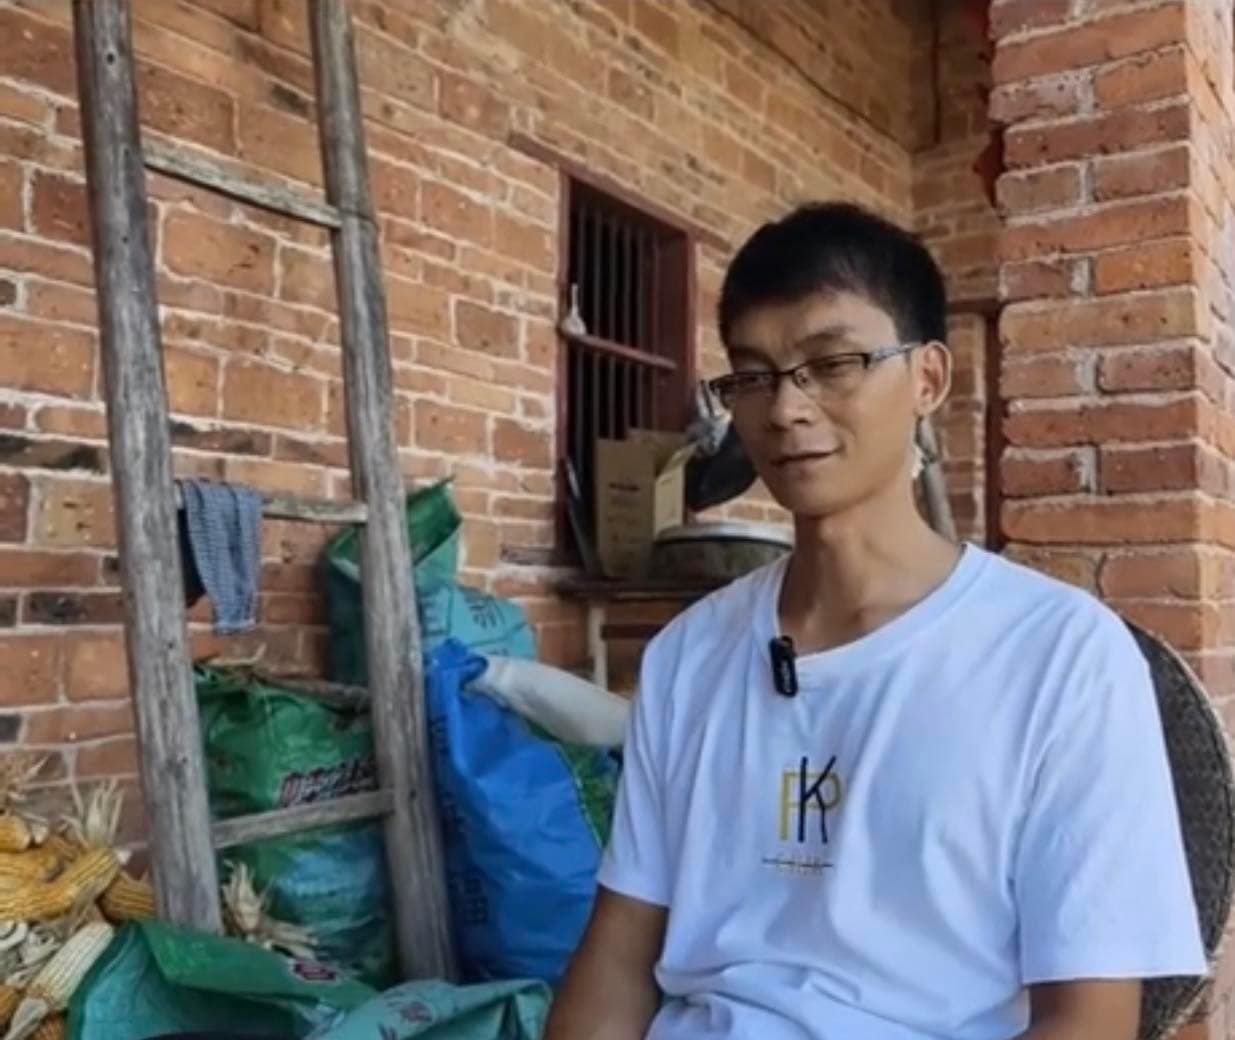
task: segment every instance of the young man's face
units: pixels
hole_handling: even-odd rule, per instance
[[[911,447],[916,419],[933,411],[947,394],[950,359],[939,343],[903,350],[890,314],[853,293],[815,293],[794,302],[763,305],[744,312],[730,329],[729,351],[734,373],[759,373],[811,363],[794,378],[782,376],[773,389],[738,390],[730,404],[736,428],[758,472],[777,501],[800,519],[833,516],[908,479],[912,463]],[[882,350],[886,357],[865,357]]]

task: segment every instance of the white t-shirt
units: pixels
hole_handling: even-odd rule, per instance
[[[674,620],[648,647],[631,721],[612,838],[598,879],[606,888],[671,909],[657,976],[666,998],[647,1040],[993,1040],[1018,1036],[1028,1025],[1027,984],[1051,980],[1205,974],[1206,966],[1155,697],[1144,656],[1120,619],[1094,597],[969,544],[949,579],[910,610],[854,643],[797,659],[800,693],[791,699],[773,691],[768,644],[775,635],[784,561],[763,568],[705,599]]]

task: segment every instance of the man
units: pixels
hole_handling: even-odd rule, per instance
[[[734,372],[714,381],[765,484],[795,520],[792,556],[732,584],[679,616],[647,649],[627,743],[623,781],[592,919],[551,1012],[549,1040],[1134,1040],[1143,978],[1206,972],[1153,688],[1145,661],[1120,619],[1089,595],[981,549],[941,539],[919,516],[912,493],[915,424],[939,408],[950,382],[942,277],[925,249],[902,230],[852,205],[809,206],[759,230],[735,257],[723,286],[718,319]]]

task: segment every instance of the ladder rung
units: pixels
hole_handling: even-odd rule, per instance
[[[296,676],[282,676],[260,670],[254,672],[255,678],[270,685],[295,692],[332,707],[363,713],[369,712],[371,705],[371,698],[367,687],[350,685]]]
[[[267,178],[259,179],[246,172],[178,146],[154,139],[146,139],[142,143],[143,162],[149,168],[281,215],[313,223],[326,228],[338,228],[342,223],[336,208],[286,183]]]
[[[272,518],[336,524],[354,524],[368,522],[368,508],[364,502],[334,500],[304,497],[294,497],[263,494],[262,514]],[[175,488],[175,504],[178,509],[183,509],[183,493],[178,484]]]
[[[315,828],[383,816],[391,812],[394,802],[392,792],[387,789],[346,796],[328,801],[236,817],[214,823],[211,829],[212,843],[216,849],[226,848],[247,842],[310,830]]]
[[[263,514],[267,517],[325,523],[366,523],[368,516],[368,508],[365,502],[343,501],[299,497],[267,496],[263,495]]]

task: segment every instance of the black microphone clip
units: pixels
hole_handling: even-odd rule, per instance
[[[796,668],[796,655],[792,639],[786,635],[771,639],[769,646],[773,684],[776,692],[786,697],[795,697],[799,690]]]

